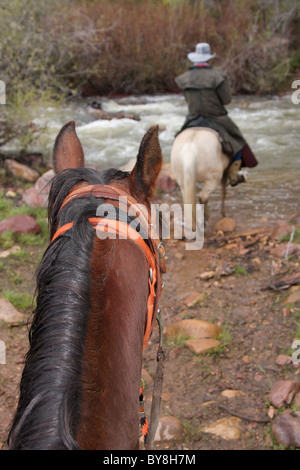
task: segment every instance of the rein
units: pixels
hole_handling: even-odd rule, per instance
[[[113,234],[122,239],[129,239],[136,243],[143,251],[147,261],[149,277],[148,276],[149,292],[147,303],[146,322],[143,341],[143,351],[151,338],[156,319],[159,325],[159,345],[157,353],[157,366],[155,380],[154,378],[150,428],[144,411],[143,388],[143,380],[141,383],[139,398],[139,415],[145,447],[148,449],[153,449],[154,438],[158,423],[162,388],[164,353],[162,343],[162,323],[158,301],[161,293],[162,285],[161,281],[160,270],[165,271],[165,266],[160,267],[160,259],[164,257],[165,251],[160,255],[160,247],[164,246],[162,242],[158,243],[149,236],[147,244],[140,234],[132,227],[125,222],[101,217],[93,217],[88,219],[94,229],[98,232]],[[122,197],[126,198],[127,205],[126,210],[127,214],[131,206],[139,203],[119,188],[113,187],[109,185],[99,185],[86,185],[73,190],[66,197],[62,203],[59,210],[66,206],[70,202],[79,198],[92,196],[106,200],[117,202],[121,205],[124,201]],[[73,222],[69,222],[58,228],[52,238],[51,243],[55,241],[58,237],[64,234],[73,227]],[[143,221],[147,228],[147,234],[149,231],[149,226],[154,226],[148,221],[149,215],[142,212],[139,215]]]

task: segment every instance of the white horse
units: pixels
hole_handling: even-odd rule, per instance
[[[224,218],[225,214],[225,207],[226,185],[227,181],[226,170],[229,166],[230,162],[230,157],[223,153],[219,134],[214,130],[207,128],[197,128],[196,127],[186,129],[177,136],[174,141],[171,152],[171,166],[180,187],[184,204],[192,204],[193,209],[192,214],[192,220],[187,216],[185,220],[188,228],[196,227],[196,183],[204,183],[202,188],[198,195],[199,199],[199,203],[204,204],[204,209],[205,221],[207,224],[208,216],[207,204],[210,195],[217,187],[220,183],[222,186],[222,200],[221,211]]]

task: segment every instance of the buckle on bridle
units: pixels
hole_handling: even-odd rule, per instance
[[[162,241],[160,241],[159,246],[158,244],[157,249],[159,256],[160,259],[164,257],[166,254],[166,250],[165,243]],[[161,247],[165,248],[164,249],[163,253],[161,255],[160,250]]]

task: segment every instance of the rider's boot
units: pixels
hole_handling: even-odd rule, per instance
[[[245,182],[246,182],[246,175],[240,171],[241,165],[242,165],[242,161],[243,160],[239,159],[233,162],[229,167],[227,175],[228,177],[229,182],[231,186],[235,186],[240,183]]]

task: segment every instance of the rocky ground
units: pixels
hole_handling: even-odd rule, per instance
[[[292,348],[294,341],[300,339],[300,247],[299,232],[300,216],[279,225],[270,225],[243,232],[236,229],[233,220],[222,220],[205,234],[205,244],[201,250],[187,252],[184,241],[170,239],[166,243],[166,256],[167,272],[164,277],[164,287],[161,299],[166,357],[160,422],[156,442],[156,449],[223,450],[235,449],[246,450],[300,448],[300,382],[299,373],[300,345]],[[6,364],[0,364],[0,442],[5,443],[8,426],[15,409],[24,355],[27,349],[27,320],[31,310],[29,306],[15,309],[3,294],[10,287],[31,295],[34,291],[34,270],[45,246],[29,245],[25,247],[14,245],[8,249],[0,248],[2,267],[0,271],[1,288],[0,301],[0,339],[6,346]],[[156,328],[151,341],[145,350],[143,376],[146,382],[145,396],[146,410],[149,417],[158,333]],[[18,183],[2,181],[2,190],[6,198],[14,198],[17,204],[33,204],[41,202],[34,198],[32,186],[26,188],[25,198],[22,203],[25,187]],[[166,178],[161,189],[174,190],[174,185]],[[26,253],[21,258],[13,254],[20,251]]]
[[[179,432],[175,447],[186,449],[264,449],[300,447],[300,396],[299,365],[292,362],[292,342],[299,337],[299,306],[300,298],[299,245],[289,245],[295,254],[286,258],[287,243],[278,241],[280,231],[290,231],[289,223],[279,228],[267,228],[247,233],[218,233],[207,239],[204,247],[198,252],[186,251],[181,241],[170,241],[167,245],[167,262],[168,270],[161,302],[165,328],[166,359],[162,411],[162,416],[172,416],[169,432]],[[153,374],[155,346],[151,353],[147,350],[145,368]],[[174,441],[168,445],[160,443],[160,448],[174,448]]]

